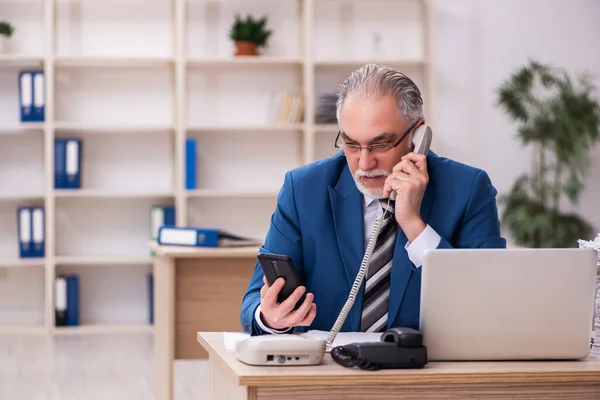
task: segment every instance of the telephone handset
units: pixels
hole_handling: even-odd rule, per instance
[[[415,130],[412,136],[413,152],[426,155],[430,148],[432,140],[432,131],[430,127],[426,124],[422,124]],[[395,201],[396,197],[396,192],[392,191],[389,197],[391,201]]]
[[[348,367],[357,366],[364,369],[393,368],[422,368],[427,362],[427,349],[420,344],[422,339],[420,332],[407,328],[393,328],[382,335],[382,341],[378,343],[356,343],[331,349],[332,358],[341,365]],[[359,270],[349,296],[328,337],[326,344],[330,348],[353,304],[363,280],[378,236],[383,224],[385,214],[377,217]],[[422,124],[415,131],[412,136],[413,151],[422,154],[428,154],[432,139],[432,131],[428,125]],[[416,346],[403,346],[398,339],[408,335],[413,339],[408,341]],[[396,192],[392,191],[388,199],[394,201],[396,197]]]

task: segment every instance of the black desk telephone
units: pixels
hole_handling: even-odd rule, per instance
[[[331,356],[334,361],[343,366],[351,368],[356,366],[358,368],[371,371],[381,369],[423,368],[427,363],[427,349],[423,346],[421,333],[411,328],[401,327],[403,328],[392,328],[382,334],[380,342],[363,342],[353,343],[341,346],[337,346],[331,349]]]

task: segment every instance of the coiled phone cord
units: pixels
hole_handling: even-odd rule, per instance
[[[334,340],[346,319],[347,315],[354,304],[355,298],[362,283],[365,274],[378,237],[382,227],[384,219],[388,211],[392,195],[388,200],[388,206],[382,215],[381,215],[376,218],[374,226],[358,273],[356,277],[350,293],[347,300],[334,325],[330,332],[326,342],[326,346],[330,351]],[[392,190],[392,194],[396,194]]]

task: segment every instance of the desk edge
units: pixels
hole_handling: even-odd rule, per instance
[[[331,375],[319,376],[315,374],[304,375],[280,376],[274,375],[264,376],[238,375],[223,358],[202,336],[202,332],[197,332],[197,342],[213,357],[217,358],[238,385],[262,387],[277,387],[311,385],[315,386],[357,386],[375,384],[393,384],[397,385],[418,384],[487,384],[542,383],[579,382],[583,383],[600,382],[600,370],[562,371],[512,371],[490,372],[469,372],[447,373],[442,372],[433,374],[419,373],[420,370],[406,370],[410,373],[399,375],[397,370],[389,371],[384,370],[361,374],[358,380],[356,374],[346,375]],[[429,368],[430,364],[438,364],[432,361],[425,369]],[[574,361],[584,363],[586,360]],[[394,382],[389,381],[392,375]]]

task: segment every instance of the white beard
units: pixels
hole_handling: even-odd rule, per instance
[[[372,189],[368,188],[364,185],[360,179],[362,177],[376,177],[383,176],[387,177],[390,173],[386,170],[380,169],[365,171],[358,169],[355,173],[353,177],[356,185],[359,191],[365,195],[377,199],[383,199],[383,187],[379,189]]]

